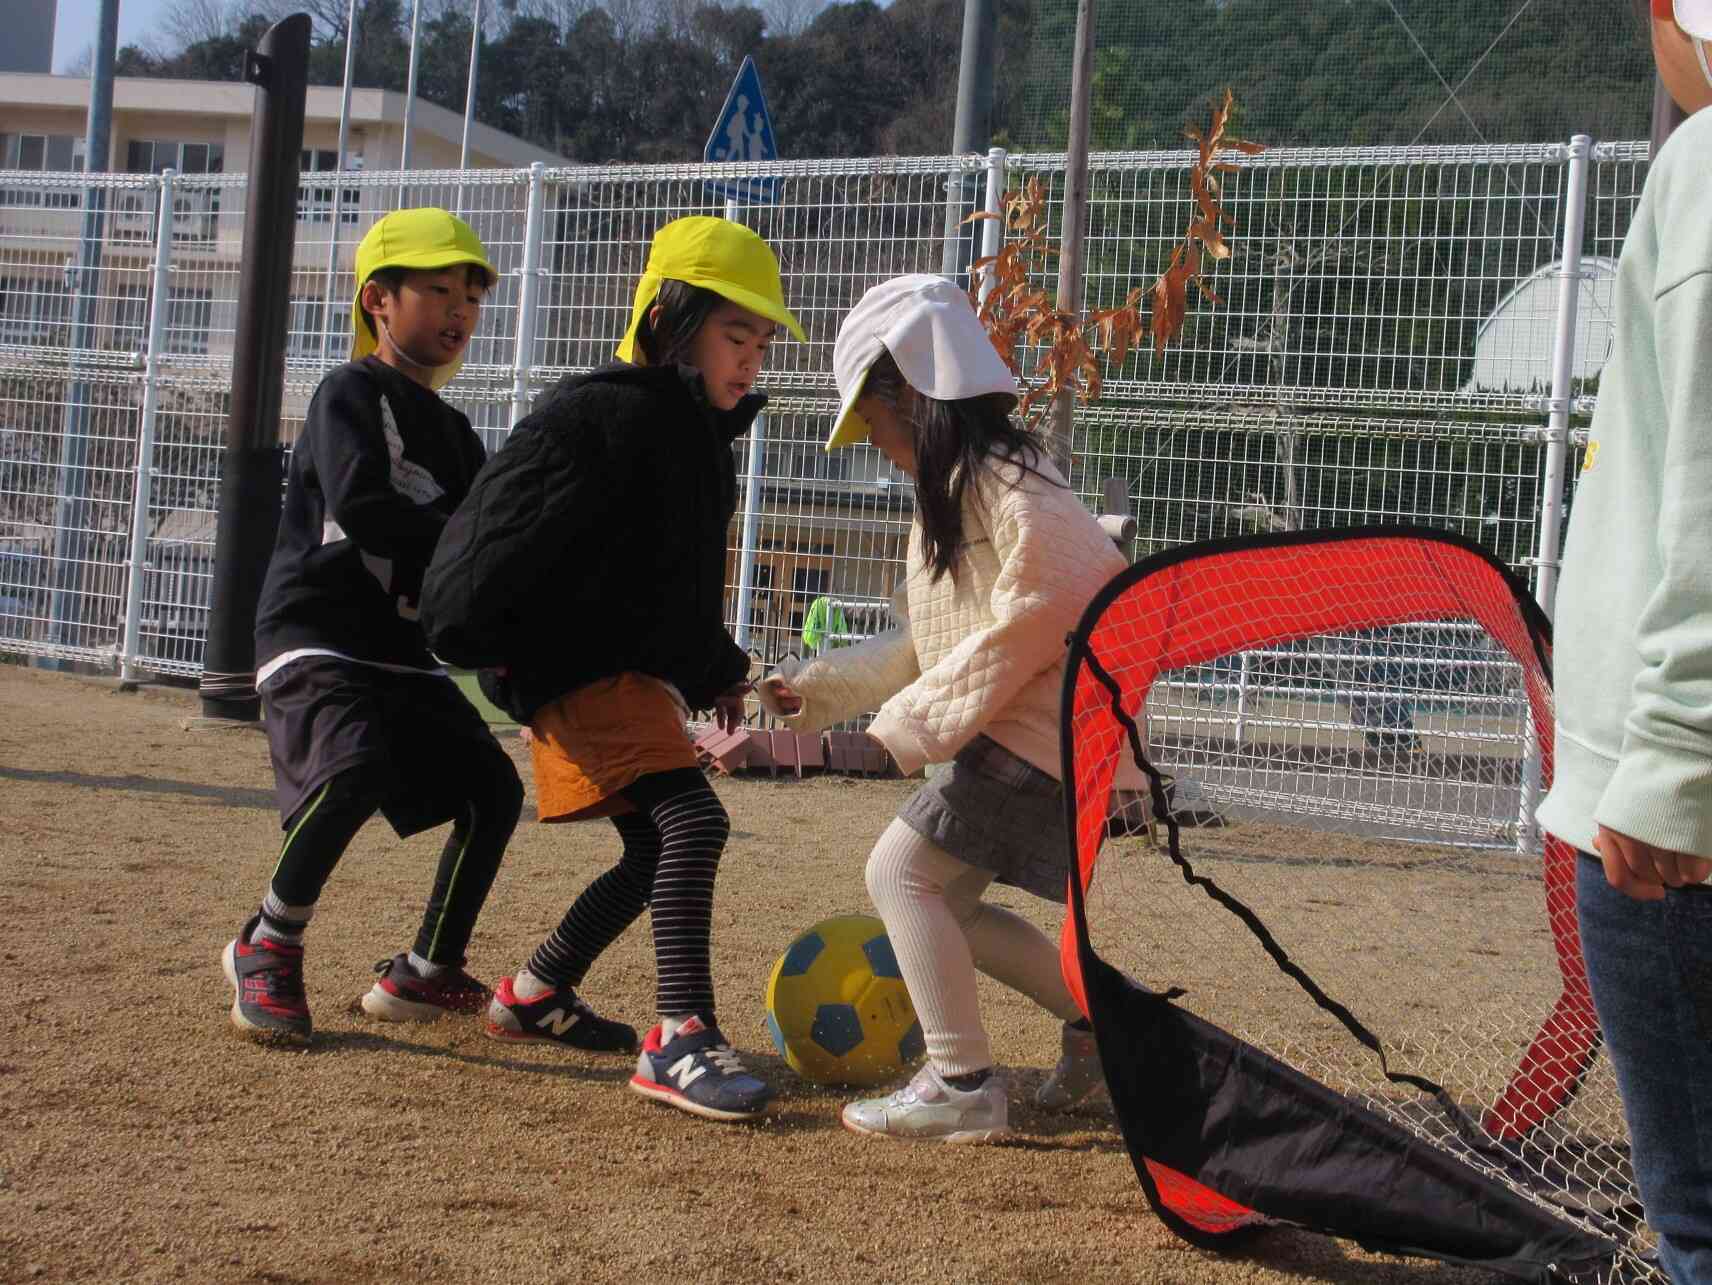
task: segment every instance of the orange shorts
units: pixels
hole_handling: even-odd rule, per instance
[[[686,725],[687,712],[666,684],[639,672],[627,672],[580,687],[537,711],[531,724],[538,818],[544,822],[577,820],[618,815],[635,810],[619,793],[645,775],[699,765]]]

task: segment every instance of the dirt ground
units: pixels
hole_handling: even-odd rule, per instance
[[[306,969],[317,1038],[306,1051],[259,1048],[233,1035],[218,952],[257,903],[280,840],[264,739],[254,728],[196,729],[194,693],[165,687],[120,694],[113,682],[0,665],[0,1281],[624,1281],[685,1278],[724,1282],[1316,1282],[1454,1285],[1492,1280],[1487,1273],[1372,1257],[1349,1245],[1288,1231],[1268,1232],[1232,1258],[1185,1246],[1149,1213],[1114,1122],[1102,1113],[1057,1119],[1034,1111],[1029,1098],[1056,1054],[1056,1022],[984,981],[984,1012],[1012,1084],[1012,1140],[986,1148],[946,1148],[859,1138],[838,1126],[839,1093],[804,1085],[771,1053],[761,998],[770,964],[795,932],[827,914],[869,909],[860,871],[868,848],[911,785],[831,777],[719,782],[735,828],[720,876],[714,952],[723,1029],[780,1091],[771,1117],[754,1127],[704,1123],[628,1093],[629,1060],[488,1042],[473,1017],[418,1028],[374,1024],[352,1009],[376,959],[409,946],[440,838],[399,842],[380,821],[365,828],[335,876],[311,931]],[[491,980],[515,968],[573,897],[615,855],[608,825],[546,826],[522,824],[471,945],[470,970]],[[650,938],[640,923],[600,963],[584,990],[601,1010],[643,1026],[653,1019]],[[1050,906],[1004,891],[998,897],[1056,931]]]

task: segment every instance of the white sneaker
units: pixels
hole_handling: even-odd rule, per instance
[[[1065,1024],[1061,1033],[1061,1057],[1053,1070],[1036,1094],[1035,1103],[1040,1109],[1057,1112],[1069,1110],[1079,1105],[1105,1099],[1108,1095],[1095,1037],[1092,1031],[1082,1031]]]
[[[841,1122],[852,1132],[949,1143],[984,1143],[1008,1133],[1008,1101],[1003,1078],[995,1071],[979,1088],[963,1091],[948,1084],[930,1062],[902,1089],[884,1098],[861,1100],[844,1106]]]

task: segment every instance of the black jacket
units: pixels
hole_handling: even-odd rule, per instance
[[[687,368],[648,368],[617,363],[564,380],[512,432],[447,525],[424,583],[422,622],[435,653],[454,663],[484,667],[483,689],[514,717],[526,720],[545,704],[594,680],[633,669],[673,682],[693,709],[704,709],[748,673],[748,660],[723,626],[726,546],[737,493],[731,442],[749,428],[766,399],[752,394],[730,412],[720,413],[706,401],[699,373]]]
[[[259,663],[300,648],[327,648],[365,661],[437,669],[415,615],[422,578],[446,521],[482,467],[486,452],[466,417],[429,390],[371,356],[334,369],[319,384],[292,452],[280,525],[257,610],[256,655]]]

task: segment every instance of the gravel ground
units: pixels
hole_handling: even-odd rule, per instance
[[[408,1028],[370,1023],[354,1007],[376,959],[408,946],[438,848],[437,835],[400,843],[380,821],[363,830],[332,882],[311,932],[306,972],[318,1033],[307,1051],[257,1048],[232,1034],[218,952],[256,903],[280,842],[264,740],[254,728],[198,728],[193,693],[161,687],[120,694],[113,683],[0,665],[0,1186],[0,1281],[624,1281],[671,1276],[718,1282],[1364,1282],[1453,1285],[1493,1279],[1482,1272],[1373,1257],[1350,1245],[1288,1231],[1267,1232],[1231,1258],[1183,1245],[1150,1214],[1109,1115],[1043,1116],[1028,1100],[1056,1054],[1056,1023],[1009,993],[983,982],[984,1012],[1012,1084],[1013,1140],[981,1149],[913,1146],[853,1136],[838,1126],[839,1094],[800,1083],[770,1051],[761,993],[772,962],[794,933],[824,915],[869,909],[860,874],[867,849],[911,785],[840,778],[721,780],[735,830],[721,873],[714,949],[724,1031],[780,1089],[775,1111],[759,1126],[717,1126],[644,1101],[625,1090],[629,1061],[488,1042],[473,1017]],[[521,825],[471,947],[470,970],[491,980],[516,967],[574,894],[615,855],[607,825],[545,826]],[[651,1020],[652,966],[646,925],[638,925],[603,958],[584,990],[601,1010],[643,1026]],[[1056,931],[1051,907],[1004,891],[999,898]],[[1444,930],[1480,932],[1479,916],[1462,916]]]

